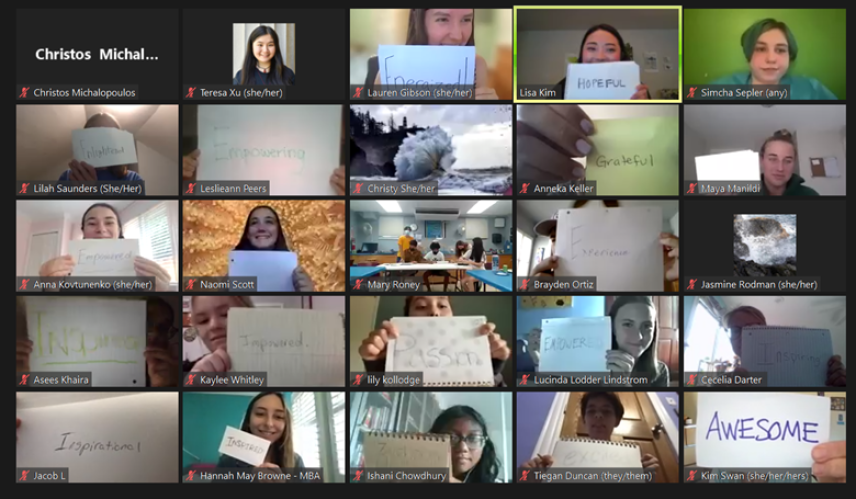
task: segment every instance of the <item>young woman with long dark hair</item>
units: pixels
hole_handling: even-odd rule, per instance
[[[285,65],[280,49],[279,38],[275,30],[268,26],[259,26],[251,32],[249,36],[243,64],[241,69],[237,72],[232,85],[295,85],[295,72]]]

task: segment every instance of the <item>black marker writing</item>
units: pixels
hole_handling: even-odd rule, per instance
[[[615,79],[593,78],[595,79],[585,78],[578,78],[577,89],[603,88],[607,89],[614,88],[626,88],[625,83],[621,80]]]
[[[86,442],[74,441],[68,437],[74,432],[67,432],[62,434],[62,444],[54,451],[66,451],[77,452],[80,457],[86,453],[101,452],[141,452],[141,442],[136,442],[120,443],[110,440],[106,442],[96,441]]]
[[[596,157],[595,165],[602,168],[609,167],[627,166],[636,167],[654,167],[654,155],[640,155],[621,155],[614,157],[609,157],[601,155]]]
[[[780,365],[778,364],[793,365],[799,363],[807,363],[814,367],[820,367],[824,364],[824,360],[813,355],[794,352],[777,350],[777,345],[774,343],[760,343],[761,351],[758,352],[758,365]]]

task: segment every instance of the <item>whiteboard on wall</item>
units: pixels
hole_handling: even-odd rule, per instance
[[[384,238],[397,238],[404,234],[404,227],[405,225],[404,218],[400,216],[381,216],[379,219],[379,229],[378,236]]]
[[[467,239],[471,240],[476,237],[484,239],[489,238],[488,219],[482,218],[466,218],[464,221],[465,230]]]

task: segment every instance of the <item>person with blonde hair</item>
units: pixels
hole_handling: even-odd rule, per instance
[[[231,361],[227,352],[227,341],[228,311],[234,307],[253,307],[252,300],[248,296],[228,295],[213,295],[209,296],[192,296],[191,301],[191,324],[207,348],[211,353],[192,363],[185,362],[184,372],[229,372],[231,368]]]

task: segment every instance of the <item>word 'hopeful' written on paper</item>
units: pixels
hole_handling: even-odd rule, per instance
[[[565,100],[629,100],[636,92],[636,87],[640,85],[639,65],[632,61],[590,64],[586,63],[576,63],[568,64],[567,68],[565,88]]]

